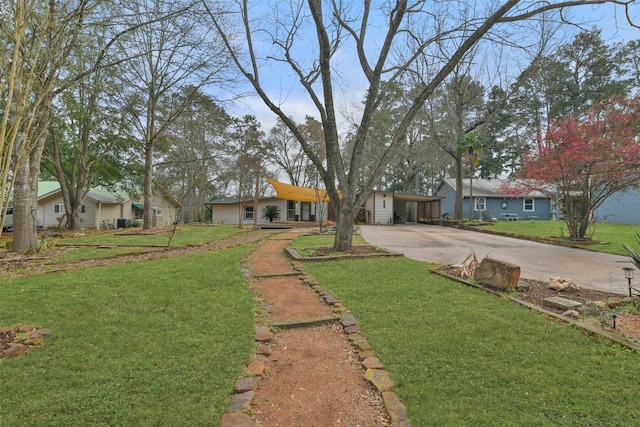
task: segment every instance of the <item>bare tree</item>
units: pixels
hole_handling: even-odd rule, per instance
[[[124,93],[127,100],[127,110],[141,143],[145,163],[144,184],[144,206],[143,229],[152,228],[152,200],[154,157],[156,146],[166,135],[169,126],[176,120],[202,87],[209,84],[225,70],[225,60],[212,35],[200,20],[196,4],[188,1],[162,1],[137,4],[132,24],[137,26],[137,30],[121,41],[120,46],[123,55],[129,55],[130,60],[121,65]],[[181,96],[172,96],[179,92]]]
[[[342,251],[351,247],[354,222],[360,207],[405,138],[406,130],[424,103],[470,50],[488,36],[495,36],[492,41],[522,46],[523,23],[545,12],[561,11],[570,6],[605,3],[601,0],[539,2],[511,0],[500,3],[461,3],[465,8],[452,8],[446,3],[439,2],[396,0],[377,6],[368,1],[348,8],[343,2],[325,2],[321,0],[274,2],[271,17],[253,16],[253,11],[265,9],[245,1],[235,3],[240,7],[234,16],[229,9],[215,10],[202,2],[239,70],[251,84],[264,103],[288,126],[318,170],[329,194],[337,216],[337,226],[334,248]],[[416,59],[424,54],[433,59],[433,71],[422,90],[415,94],[413,101],[388,144],[380,154],[372,173],[364,179],[359,176],[362,153],[365,148],[373,114],[377,109],[385,84],[398,80],[411,71]],[[268,92],[268,80],[264,66],[286,64],[289,73],[318,110],[326,141],[326,163],[319,158],[304,136],[283,109],[281,102]],[[341,150],[336,103],[340,81],[337,71],[338,51],[341,59],[347,56],[358,58],[359,66],[367,82],[367,93],[350,153],[346,157]],[[237,15],[245,36],[240,41],[227,35],[223,24]],[[456,46],[448,57],[442,57],[438,48],[445,40]],[[308,27],[316,34],[313,43],[303,35]],[[418,33],[412,30],[417,23],[423,28],[430,27],[430,31]],[[623,6],[628,6],[628,2],[612,1]],[[310,50],[315,58],[306,61]],[[405,54],[394,57],[399,51]],[[257,40],[264,35],[267,40]]]
[[[266,152],[267,158],[286,174],[291,184],[298,186],[306,187],[312,185],[318,185],[315,181],[317,174],[313,165],[286,124],[279,119],[277,123],[271,130],[266,140]],[[315,150],[319,156],[324,157],[324,137],[321,124],[311,117],[307,116],[304,124],[298,126],[303,134],[307,136],[309,143],[315,145]]]
[[[232,119],[222,107],[216,104],[210,96],[200,92],[185,108],[179,118],[170,127],[166,150],[163,150],[161,161],[156,162],[156,175],[163,185],[175,194],[183,206],[184,222],[204,222],[204,204],[207,198],[213,196],[221,184],[219,179],[222,169],[222,161],[227,150],[229,129]],[[191,93],[188,88],[185,93]],[[176,96],[182,96],[179,92]]]

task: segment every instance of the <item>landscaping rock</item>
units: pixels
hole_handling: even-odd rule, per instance
[[[368,357],[362,361],[363,366],[367,369],[384,369],[384,366],[377,357]]]
[[[551,297],[543,300],[543,304],[547,306],[556,308],[564,310],[571,310],[576,309],[582,306],[584,304],[574,301],[561,297]]]
[[[347,312],[342,314],[341,323],[344,327],[352,326],[357,324],[357,321],[354,314],[352,313]]]
[[[562,316],[574,319],[577,319],[580,315],[581,314],[577,311],[575,310],[568,310],[564,312],[563,311]]]
[[[265,368],[265,364],[259,361],[253,361],[245,368],[245,372],[256,376],[262,376],[264,373]]]
[[[401,403],[399,398],[396,393],[387,391],[382,393],[382,397],[386,408],[394,424],[407,420],[408,417],[406,407]]]
[[[18,356],[22,354],[27,351],[28,347],[26,345],[20,344],[15,344],[1,352],[0,354],[0,358],[6,358]]]
[[[549,278],[549,288],[553,289],[559,292],[568,292],[577,291],[579,288],[577,284],[571,280],[565,278],[558,277],[554,278]]]
[[[520,276],[520,267],[516,265],[486,257],[482,260],[480,264],[475,270],[474,275],[474,279],[484,284],[503,290],[514,289],[517,287]]]
[[[352,345],[356,346],[359,351],[363,351],[366,350],[371,349],[371,346],[363,336],[359,334],[349,334],[347,338],[351,341]]]
[[[249,391],[255,390],[257,387],[259,381],[259,377],[253,376],[243,377],[237,379],[234,385],[234,391],[237,393],[243,393]]]
[[[244,410],[249,410],[255,393],[254,391],[247,391],[247,392],[235,394],[232,396],[231,401],[226,411],[228,413],[240,412]]]
[[[359,351],[359,356],[360,360],[364,360],[370,357],[376,357],[376,356],[375,352],[371,349],[367,349],[360,352]]]
[[[367,369],[365,374],[365,378],[373,384],[379,392],[387,391],[393,388],[394,384],[390,376],[386,370],[374,369]]]
[[[37,334],[33,335],[31,335],[27,337],[23,340],[23,344],[30,346],[37,346],[43,344],[44,340],[44,336]]]
[[[269,331],[265,331],[265,332],[256,333],[254,336],[254,340],[260,342],[267,342],[273,340],[274,336],[274,334],[273,333]]]
[[[338,301],[336,298],[329,294],[325,294],[324,297],[325,302],[330,305],[333,305],[338,303]]]
[[[358,333],[361,331],[359,325],[353,325],[344,328],[346,334],[353,334]]]

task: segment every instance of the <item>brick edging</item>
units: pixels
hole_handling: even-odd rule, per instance
[[[378,358],[366,339],[362,334],[354,314],[350,311],[328,292],[312,277],[307,273],[301,262],[293,261],[292,264],[303,284],[320,296],[324,302],[330,306],[334,314],[339,317],[339,321],[350,343],[358,352],[361,366],[365,370],[364,378],[371,383],[381,396],[383,405],[391,420],[391,427],[411,427],[406,408],[401,402],[399,397],[393,389],[394,385],[390,375]],[[254,338],[257,344],[254,360],[244,369],[244,374],[237,379],[234,385],[234,393],[222,419],[220,427],[256,427],[255,421],[249,414],[251,410],[251,403],[265,370],[267,357],[270,353],[267,346],[261,344],[269,342],[275,337],[269,326],[256,326]],[[242,269],[249,280],[252,276],[247,266],[243,265]]]

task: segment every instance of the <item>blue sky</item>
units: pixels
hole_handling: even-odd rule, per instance
[[[603,30],[603,37],[607,42],[624,41],[635,39],[640,39],[640,29],[631,27],[627,22],[623,8],[608,4],[596,6],[583,6],[572,8],[571,13],[576,21],[584,22],[583,29],[589,29],[595,26]],[[318,118],[318,113],[305,94],[292,91],[291,79],[295,79],[292,75],[274,70],[271,74],[265,68],[262,75],[269,75],[268,91],[274,100],[283,104],[283,110],[297,121],[302,122],[306,114]],[[337,98],[339,113],[355,109],[364,95],[367,85],[355,61],[353,50],[338,53],[334,59],[338,65],[343,83],[341,96]],[[232,115],[254,114],[262,124],[262,128],[266,133],[276,122],[276,117],[264,104],[258,97],[246,97],[233,108],[228,109]],[[631,14],[632,19],[640,25],[640,5],[632,5]],[[567,38],[571,37],[571,32],[576,33],[579,29],[566,27]],[[305,34],[310,38],[315,34]],[[313,41],[311,39],[308,46],[312,46]],[[347,129],[345,124],[342,129]]]

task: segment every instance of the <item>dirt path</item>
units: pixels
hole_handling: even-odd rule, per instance
[[[296,232],[287,232],[264,242],[248,259],[249,283],[257,298],[259,307],[256,319],[256,338],[258,342],[256,358],[247,368],[248,377],[240,378],[236,384],[236,393],[221,423],[221,427],[265,426],[299,427],[372,426],[409,426],[402,404],[400,417],[389,418],[387,401],[398,401],[394,393],[381,394],[381,386],[365,379],[365,366],[380,368],[371,350],[359,353],[343,327],[347,324],[350,332],[359,331],[357,325],[339,318],[344,309],[340,304],[328,305],[320,295],[301,282],[301,272],[295,270],[282,249],[300,234]],[[384,372],[382,368],[374,371]]]

